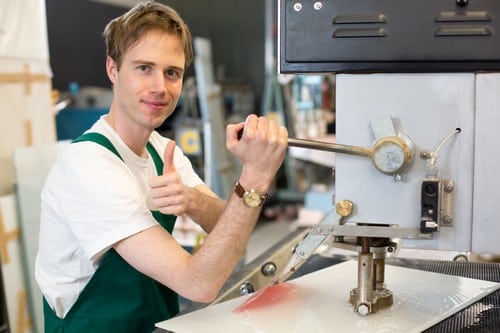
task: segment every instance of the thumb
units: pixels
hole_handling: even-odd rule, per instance
[[[173,160],[175,145],[175,141],[169,141],[166,146],[165,148],[164,155],[164,161],[163,174],[176,171],[175,166]]]

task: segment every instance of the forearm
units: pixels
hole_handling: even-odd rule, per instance
[[[243,204],[242,200],[234,195],[232,195],[226,208],[215,226],[202,245],[191,258],[189,267],[193,270],[190,275],[195,279],[190,286],[197,286],[189,291],[196,295],[208,293],[208,299],[214,298],[234,269],[244,253],[249,239],[260,215],[260,208],[250,208]],[[196,288],[203,288],[203,290],[196,290]]]
[[[204,242],[202,246],[194,255],[191,259],[191,267],[197,271],[192,274],[200,279],[195,285],[203,285],[213,287],[212,292],[216,293],[231,274],[244,253],[250,237],[259,218],[261,211],[261,207],[249,207],[234,192],[230,197],[228,202],[218,221]],[[261,193],[267,193],[273,175],[262,174],[257,175],[250,173],[244,168],[239,180],[241,184],[250,189],[254,189]]]
[[[159,226],[148,228],[122,240],[114,245],[117,252],[136,269],[174,290],[184,297],[197,302],[210,302],[216,297],[220,289],[233,271],[244,252],[250,236],[260,214],[260,208],[250,208],[244,205],[241,199],[233,194],[212,230],[205,239],[201,247],[191,254],[184,250],[167,231]],[[210,197],[210,201],[215,198]]]
[[[210,233],[222,214],[226,206],[227,202],[217,197],[212,193],[204,193],[203,188],[199,189],[195,188],[189,188],[188,191],[189,203],[185,213],[200,225],[205,232]]]

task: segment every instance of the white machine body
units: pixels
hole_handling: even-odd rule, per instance
[[[372,147],[376,139],[370,123],[382,117],[392,117],[396,133],[402,133],[413,142],[414,147],[412,164],[401,176],[400,180],[377,170],[369,158],[344,154],[335,154],[335,201],[348,200],[353,201],[355,209],[349,221],[353,222],[375,224],[389,224],[407,228],[420,228],[421,214],[421,182],[428,177],[428,161],[419,155],[424,151],[435,151],[444,138],[459,127],[460,133],[452,136],[441,148],[436,161],[438,179],[452,180],[454,184],[452,219],[450,223],[434,232],[432,239],[403,239],[403,247],[427,249],[500,253],[500,244],[496,239],[500,233],[500,224],[497,220],[496,205],[500,204],[499,179],[496,174],[500,167],[500,152],[498,148],[500,133],[496,128],[500,122],[500,73],[392,73],[388,74],[337,74],[336,79],[336,143],[366,147]]]

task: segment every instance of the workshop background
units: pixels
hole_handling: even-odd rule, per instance
[[[500,161],[498,157],[500,62],[498,40],[500,5],[493,0],[381,0],[376,3],[382,14],[372,15],[374,2],[359,0],[328,0],[311,2],[284,0],[224,0],[210,1],[160,0],[178,10],[192,31],[195,61],[185,74],[182,96],[174,113],[157,131],[176,140],[207,184],[221,197],[229,197],[241,166],[224,148],[224,129],[227,123],[241,121],[251,112],[266,116],[286,126],[291,138],[286,158],[273,183],[259,222],[240,264],[223,289],[217,301],[230,299],[267,285],[279,269],[284,266],[299,242],[312,258],[308,273],[344,260],[359,276],[344,279],[348,286],[313,291],[321,304],[304,312],[312,314],[309,322],[321,325],[314,312],[333,292],[349,295],[354,312],[378,310],[379,290],[392,297],[390,284],[385,290],[385,259],[394,266],[418,268],[419,274],[404,273],[397,283],[418,310],[444,321],[433,330],[470,332],[491,325],[493,333],[500,325],[500,290],[465,309],[464,300],[473,301],[460,293],[438,294],[465,282],[453,276],[499,282],[499,254],[497,211]],[[105,72],[105,49],[101,34],[107,22],[130,8],[138,0],[1,0],[0,5],[0,319],[0,332],[43,333],[41,294],[34,279],[33,268],[37,247],[41,188],[57,153],[107,111],[113,95]],[[190,252],[202,245],[204,234],[198,226],[188,219],[177,222],[173,236]],[[429,280],[422,270],[448,274],[446,279],[434,276],[431,290],[425,285]],[[182,311],[190,312],[205,306],[182,300]],[[313,275],[328,282],[345,277],[340,273],[333,276]],[[371,317],[352,317],[356,323],[370,323]],[[278,74],[278,51],[288,52],[279,65],[282,73]],[[333,21],[327,6],[341,13]],[[325,320],[337,320],[329,307]],[[474,297],[481,298],[488,288],[481,287]],[[347,311],[346,296],[337,312]],[[324,32],[332,43],[324,43],[319,34]],[[348,262],[353,258],[362,263],[358,266]],[[439,302],[444,302],[442,313],[438,312]],[[337,141],[356,146],[338,145]],[[368,3],[370,16],[364,12]],[[356,222],[347,221],[354,214]]]

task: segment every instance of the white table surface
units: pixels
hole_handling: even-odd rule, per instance
[[[303,276],[287,282],[288,293],[271,304],[236,313],[234,310],[246,302],[252,295],[243,296],[158,323],[157,327],[176,333],[228,332],[249,333],[281,333],[304,332],[327,333],[344,332],[357,333],[402,333],[421,332],[496,290],[500,288],[500,284],[486,281],[386,265],[386,287],[394,293],[394,302],[391,307],[366,316],[362,316],[354,312],[348,302],[349,291],[356,287],[357,275],[357,261],[347,261]]]

